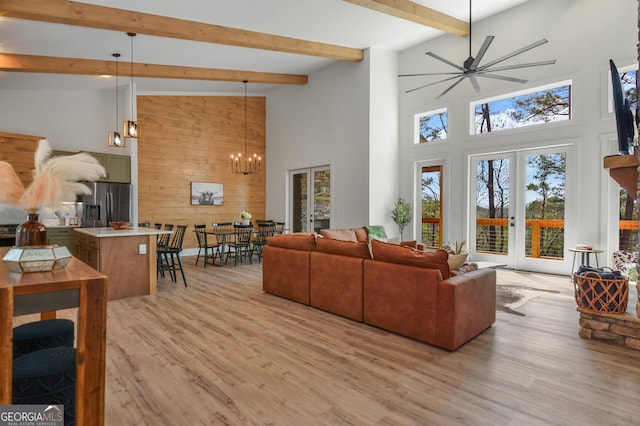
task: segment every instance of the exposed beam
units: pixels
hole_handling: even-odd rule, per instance
[[[467,36],[469,33],[469,23],[458,19],[422,5],[408,0],[343,0],[351,3],[400,18],[460,36]]]
[[[305,75],[284,74],[235,70],[216,69],[137,63],[133,63],[133,76],[138,77],[176,79],[240,82],[247,80],[253,83],[285,84],[300,85],[307,84],[309,78]],[[44,73],[90,75],[115,75],[115,61],[92,60],[72,58],[10,54],[0,54],[0,71]],[[130,63],[126,63],[126,76],[131,74]]]
[[[361,61],[364,56],[363,50],[335,45],[316,42],[209,24],[132,11],[63,0],[0,0],[0,16],[95,28],[165,37],[267,50],[350,61]]]

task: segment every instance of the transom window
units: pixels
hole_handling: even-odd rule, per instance
[[[414,115],[414,144],[430,143],[441,140],[445,140],[447,137],[447,127],[448,123],[447,108],[422,113]]]
[[[526,91],[514,92],[507,95],[481,100],[471,104],[472,118],[471,134],[480,134],[554,122],[567,120],[571,119],[571,80],[531,89]]]

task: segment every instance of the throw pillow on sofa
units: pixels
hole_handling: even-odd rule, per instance
[[[306,251],[313,251],[316,247],[316,241],[315,234],[311,233],[294,233],[290,234],[284,234],[271,236],[267,238],[267,243],[269,246]]]
[[[439,269],[443,279],[447,279],[451,276],[448,261],[448,252],[441,250],[432,253],[416,250],[412,248],[383,242],[372,239],[371,246],[373,259],[386,262],[415,266],[434,269]]]
[[[316,247],[317,251],[327,253],[353,257],[367,259],[371,259],[369,247],[367,243],[362,241],[358,242],[345,241],[328,238],[319,238],[316,243]]]
[[[357,242],[356,232],[352,229],[320,229],[320,235],[326,238],[329,238],[337,240],[346,241]]]
[[[365,226],[368,236],[369,242],[376,240],[384,242],[388,242],[388,237],[384,228],[384,226],[376,225],[372,225],[370,226]]]

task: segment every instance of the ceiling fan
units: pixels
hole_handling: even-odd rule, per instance
[[[475,58],[471,56],[472,27],[471,24],[471,0],[469,0],[469,57],[464,61],[462,67],[432,52],[426,52],[426,55],[445,63],[459,70],[455,72],[407,74],[402,74],[398,77],[408,77],[438,75],[453,75],[438,81],[420,86],[406,91],[408,93],[427,87],[447,81],[457,80],[435,98],[439,99],[465,79],[468,78],[477,95],[481,93],[477,78],[488,78],[523,83],[527,81],[523,79],[495,74],[493,72],[538,66],[555,64],[556,60],[551,60],[495,67],[493,66],[511,58],[548,42],[545,38],[482,65],[480,63],[495,36],[487,36]]]

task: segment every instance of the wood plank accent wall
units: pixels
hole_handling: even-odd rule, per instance
[[[5,161],[11,164],[25,187],[30,184],[33,178],[34,162],[34,157],[39,141],[45,137],[8,133],[0,132],[0,161]]]
[[[139,96],[137,100],[138,118],[141,125],[141,136],[138,140],[138,217],[141,222],[181,224],[187,225],[189,229],[185,236],[183,248],[191,248],[199,246],[192,230],[195,223],[206,223],[209,228],[212,222],[240,221],[240,213],[244,210],[251,211],[254,220],[264,218],[265,213],[266,165],[265,153],[266,127],[265,123],[266,97],[248,97],[248,154],[256,153],[262,156],[262,168],[258,175],[239,175],[232,173],[230,153],[241,151],[244,155],[245,128],[244,96]],[[224,185],[224,204],[220,206],[191,205],[191,181],[219,183]]]

